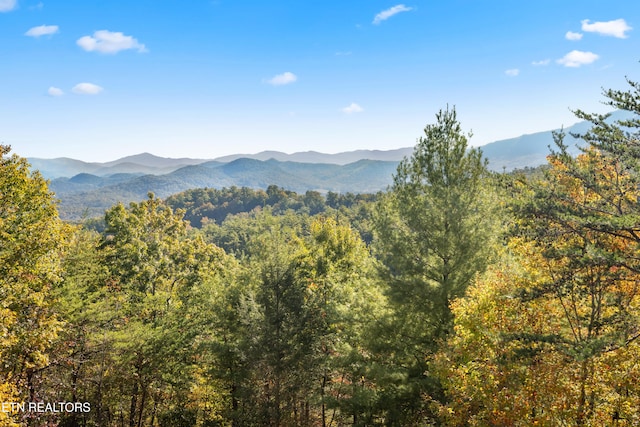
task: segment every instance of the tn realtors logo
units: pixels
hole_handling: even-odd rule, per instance
[[[0,402],[0,412],[5,413],[23,413],[27,412],[32,413],[86,413],[91,411],[91,406],[89,402]]]

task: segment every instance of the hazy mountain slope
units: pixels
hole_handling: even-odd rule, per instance
[[[550,147],[555,148],[552,132],[546,131],[495,142],[480,147],[484,155],[489,161],[489,168],[496,171],[500,171],[504,170],[508,171],[519,168],[530,167],[535,167],[546,163],[546,158],[550,153]],[[576,155],[579,151],[576,146],[577,140],[567,133],[565,141],[570,147],[572,153]],[[566,129],[568,131],[579,132],[582,127],[577,125]]]
[[[489,161],[489,167],[493,170],[500,171],[504,170],[509,171],[517,168],[534,167],[547,163],[546,157],[550,154],[550,147],[556,149],[553,139],[552,131],[545,131],[490,143],[480,147],[484,155]],[[580,151],[578,147],[580,141],[572,137],[571,134],[583,134],[591,128],[591,123],[583,121],[563,129],[566,134],[564,142],[569,146],[569,151],[576,156]],[[608,120],[613,121],[628,119],[633,114],[623,111],[615,111]]]
[[[334,181],[340,184],[341,191],[345,192],[350,191],[349,188],[357,183],[359,184],[360,192],[367,192],[371,193],[386,189],[392,182],[393,175],[396,171],[399,162],[368,160],[360,160],[360,161],[348,164],[335,176]]]
[[[111,186],[130,181],[142,175],[139,174],[116,174],[105,177],[85,173],[81,173],[71,178],[58,178],[51,180],[49,186],[50,190],[57,194],[67,194],[91,191],[105,187]]]
[[[103,166],[99,163],[90,163],[65,157],[52,159],[28,158],[28,162],[30,163],[33,170],[37,170],[47,179],[52,179],[60,177],[69,177],[83,173],[93,173]]]
[[[153,168],[174,168],[174,169],[185,166],[199,164],[208,161],[207,159],[177,158],[168,158],[160,157],[146,152],[139,154],[125,157],[114,161],[103,163],[103,167],[110,167],[120,165],[124,163],[128,163],[141,165]]]

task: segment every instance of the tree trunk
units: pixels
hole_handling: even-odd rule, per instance
[[[588,378],[588,361],[584,360],[581,365],[580,386],[580,396],[578,402],[577,412],[576,417],[576,426],[581,427],[585,425],[586,417],[586,405],[587,401],[586,390],[586,385]]]
[[[321,409],[322,423],[322,427],[326,427],[326,414],[325,395],[325,391],[327,380],[327,376],[326,371],[325,371],[323,376],[321,390],[321,398],[322,404]]]
[[[147,393],[147,389],[143,385],[142,390],[142,395],[140,404],[140,408],[138,414],[138,420],[137,427],[142,427],[143,417],[144,407],[146,403]]]
[[[130,406],[129,421],[129,427],[135,427],[135,419],[137,404],[138,387],[138,383],[139,382],[135,381],[133,387]]]

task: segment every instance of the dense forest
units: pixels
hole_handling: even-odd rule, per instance
[[[503,426],[639,426],[640,422],[640,236],[640,85],[630,81],[629,91],[605,90],[607,104],[635,114],[632,119],[611,123],[606,116],[576,111],[576,115],[594,126],[579,137],[585,144],[580,156],[571,156],[560,131],[545,168],[525,173],[491,174],[480,149],[471,148],[454,109],[441,110],[416,144],[413,155],[400,163],[388,191],[376,195],[295,193],[271,185],[266,191],[240,188],[190,190],[162,200],[150,194],[146,201],[110,207],[101,219],[74,225],[61,220],[47,182],[7,146],[0,147],[0,426]]]

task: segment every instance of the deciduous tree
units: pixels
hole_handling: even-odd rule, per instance
[[[102,236],[100,249],[107,271],[104,287],[105,299],[99,303],[108,305],[111,318],[107,320],[105,333],[112,346],[110,356],[112,365],[103,380],[110,385],[110,417],[124,417],[130,426],[152,425],[159,421],[176,425],[195,423],[199,407],[191,402],[190,392],[196,381],[196,351],[198,339],[208,332],[206,328],[211,315],[209,299],[218,292],[226,259],[222,250],[188,234],[187,224],[182,218],[182,212],[175,212],[151,194],[148,200],[131,204],[128,209],[119,204],[107,211],[105,218],[107,226]]]
[[[51,347],[63,325],[54,311],[55,305],[52,290],[60,281],[60,260],[65,248],[70,229],[59,219],[54,198],[48,189],[47,183],[38,172],[32,173],[26,160],[14,154],[10,155],[10,147],[0,145],[0,387],[1,401],[20,402],[42,398],[40,384],[42,373],[50,364],[50,353]]]
[[[498,266],[478,281],[470,295],[455,303],[456,333],[444,365],[450,364],[444,376],[451,399],[449,409],[454,425],[468,425],[470,419],[478,425],[632,425],[639,421],[634,408],[640,399],[639,388],[626,380],[637,372],[638,339],[640,335],[640,257],[640,220],[638,176],[638,84],[632,83],[630,92],[605,91],[610,104],[634,114],[631,119],[611,123],[604,115],[576,114],[593,122],[593,128],[581,137],[586,144],[577,159],[570,156],[561,133],[555,134],[557,149],[549,158],[550,167],[541,179],[517,179],[513,186],[513,235],[510,246],[516,264]]]

